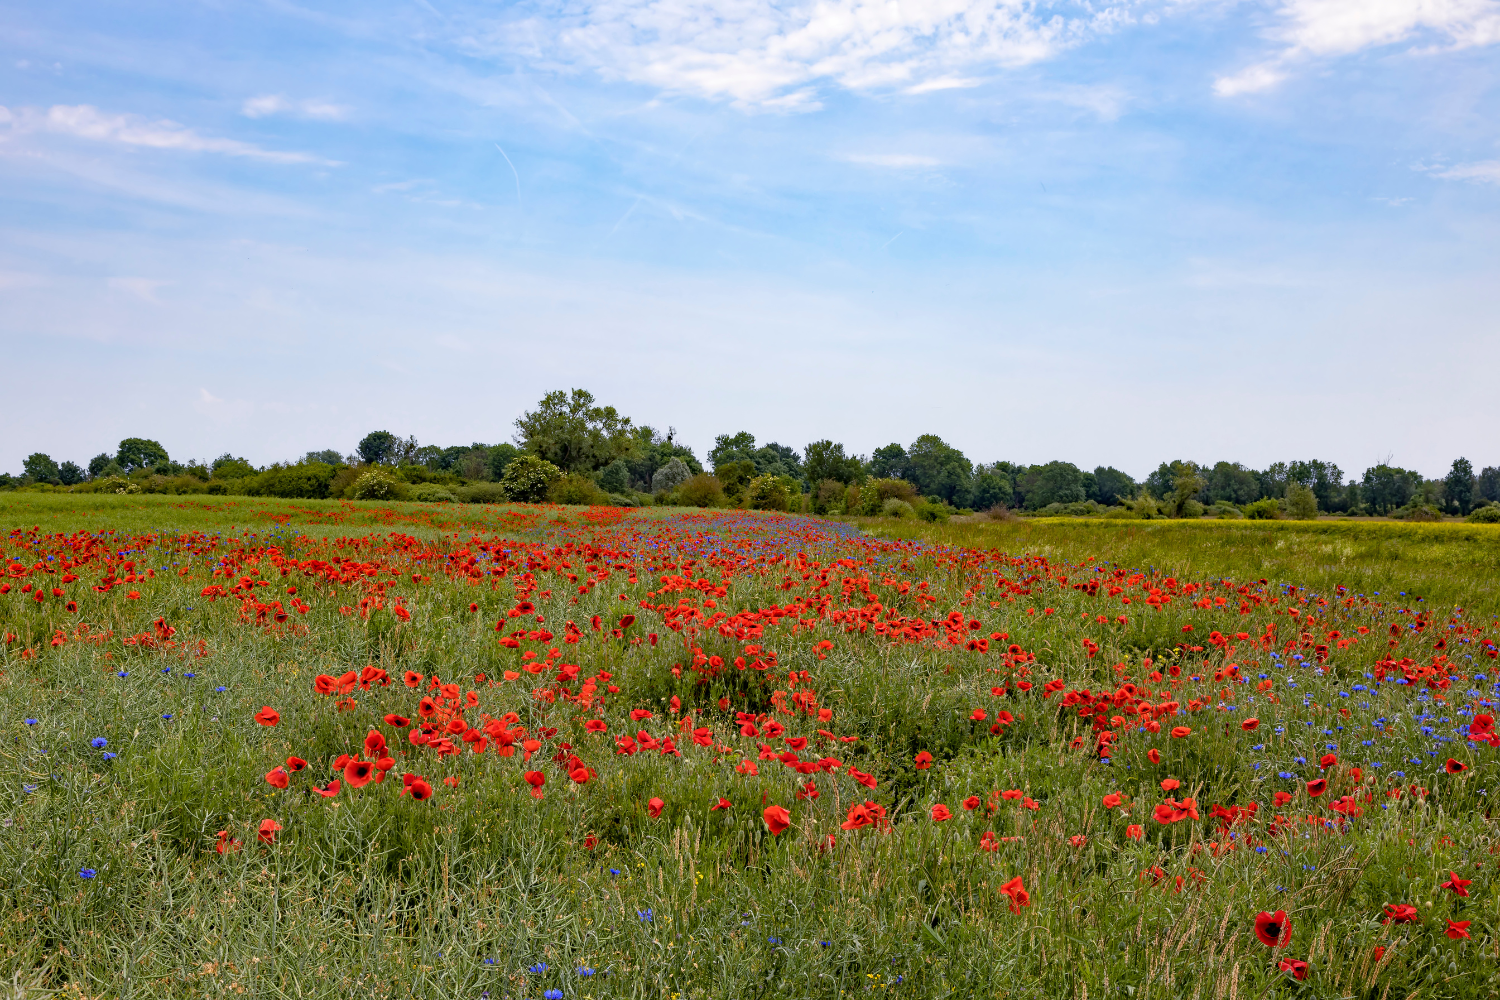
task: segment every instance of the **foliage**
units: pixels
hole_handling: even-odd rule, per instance
[[[622,494],[631,487],[629,465],[622,459],[616,459],[601,470],[598,481],[600,487],[610,494]]]
[[[566,505],[582,505],[607,506],[612,503],[609,494],[587,476],[574,473],[562,476],[554,481],[548,488],[547,497],[550,502]]]
[[[328,497],[335,472],[334,466],[319,462],[305,462],[294,465],[273,465],[261,473],[250,477],[243,477],[234,481],[234,492],[252,496],[316,499]],[[360,499],[388,499],[390,496],[367,496]]]
[[[571,394],[558,390],[545,395],[534,411],[528,411],[516,420],[517,438],[527,452],[549,462],[564,472],[592,472],[627,454],[632,446],[632,422],[610,406],[598,406],[594,396],[586,390],[572,389]]]
[[[803,470],[809,482],[821,482],[825,480],[832,480],[847,484],[858,483],[865,478],[864,462],[858,457],[846,455],[843,444],[824,439],[807,445],[804,453]]]
[[[372,465],[383,464],[392,464],[394,461],[397,439],[395,435],[385,429],[369,433],[361,439],[356,448],[357,453],[363,463]]]
[[[212,477],[225,480],[234,479],[255,475],[257,471],[249,462],[242,458],[236,458],[228,453],[224,453],[212,462],[210,467]]]
[[[871,456],[868,472],[872,476],[878,478],[908,478],[909,468],[908,458],[905,448],[897,442],[883,447],[875,449]]]
[[[463,503],[482,504],[496,504],[509,502],[509,498],[503,486],[497,482],[477,482],[458,487],[455,493],[456,498]]]
[[[1088,498],[1106,506],[1116,505],[1127,499],[1134,497],[1137,487],[1135,481],[1128,475],[1112,467],[1098,466],[1093,471],[1094,489]]]
[[[1267,497],[1248,504],[1243,507],[1243,514],[1245,518],[1253,520],[1273,520],[1281,518],[1282,514],[1280,505],[1275,499]]]
[[[1288,484],[1286,495],[1286,510],[1287,516],[1294,520],[1313,520],[1317,518],[1319,509],[1317,496],[1311,488],[1299,482],[1294,482]]]
[[[1409,504],[1423,482],[1419,473],[1383,464],[1368,469],[1364,474],[1361,489],[1364,502],[1375,514],[1385,514]]]
[[[1444,482],[1444,489],[1446,500],[1458,509],[1458,513],[1466,515],[1472,509],[1476,494],[1476,477],[1471,463],[1464,457],[1455,460]]]
[[[337,467],[347,464],[342,453],[335,449],[324,449],[307,452],[301,461],[305,463],[319,463]]]
[[[1008,506],[1013,502],[1014,492],[1011,480],[1003,473],[987,471],[974,476],[970,500],[975,509],[986,510],[999,506]]]
[[[754,435],[746,431],[732,435],[718,435],[708,454],[709,462],[715,467],[715,474],[719,475],[719,467],[728,462],[747,461],[753,465],[752,478],[757,475],[785,476],[800,481],[806,476],[800,458],[794,449],[774,442],[757,448]],[[730,485],[726,482],[726,492]]]
[[[1476,508],[1469,513],[1465,520],[1471,523],[1492,524],[1500,523],[1500,506],[1490,505]]]
[[[429,482],[415,485],[409,491],[409,498],[414,501],[434,503],[450,503],[458,501],[456,495],[443,486],[436,483]]]
[[[749,482],[756,474],[755,464],[748,460],[730,460],[718,463],[714,469],[714,475],[719,481],[725,494],[730,498],[738,500]]]
[[[1082,472],[1072,463],[1057,461],[1038,466],[1032,466],[1026,472],[1019,485],[1024,498],[1023,502],[1025,509],[1034,511],[1055,503],[1066,504],[1080,502],[1086,499],[1086,491]]]
[[[812,511],[819,515],[836,515],[844,512],[845,497],[848,485],[836,479],[825,479],[818,482],[812,493],[811,501]]]
[[[384,471],[373,469],[360,475],[353,484],[351,491],[351,498],[357,500],[385,501],[403,498],[407,489],[405,485]]]
[[[71,486],[84,482],[87,478],[84,470],[73,461],[65,461],[59,464],[59,479],[62,485]]]
[[[167,465],[170,460],[167,452],[160,443],[150,439],[128,438],[120,442],[115,461],[127,473],[140,469]]]
[[[721,483],[715,476],[705,473],[700,473],[689,478],[676,488],[676,496],[682,505],[697,507],[719,507],[724,505],[726,499]]]
[[[788,511],[791,505],[791,491],[788,484],[794,484],[795,480],[773,475],[762,475],[751,480],[744,489],[743,505],[748,509],[778,511]]]
[[[921,495],[940,497],[944,502],[957,506],[967,505],[970,499],[972,464],[959,450],[948,445],[938,435],[926,434],[917,438],[907,450],[907,476]]]
[[[563,476],[563,472],[555,465],[533,454],[520,454],[508,464],[500,480],[501,485],[510,499],[515,502],[533,503],[542,501],[553,484]]]
[[[41,482],[56,483],[60,482],[60,475],[57,463],[44,453],[37,452],[27,457],[23,464],[24,474],[32,480]]]
[[[665,464],[656,470],[651,480],[652,493],[661,493],[674,491],[694,475],[680,457],[674,457]]]
[[[521,454],[520,449],[509,443],[503,442],[492,447],[488,452],[487,459],[490,478],[497,482],[503,479],[506,469],[511,461]]]
[[[903,500],[892,498],[884,501],[881,507],[881,514],[887,517],[900,519],[915,517],[914,507],[909,503]]]

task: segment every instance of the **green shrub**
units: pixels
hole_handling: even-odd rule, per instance
[[[881,512],[884,516],[902,519],[915,517],[915,512],[911,504],[903,500],[892,498],[884,501],[882,505]]]
[[[1491,524],[1500,523],[1500,506],[1489,505],[1491,506],[1477,507],[1467,516],[1466,520],[1471,523],[1480,523]]]
[[[1318,515],[1318,505],[1316,496],[1310,488],[1300,483],[1292,483],[1287,486],[1286,499],[1286,515],[1295,520],[1315,520]]]
[[[680,458],[674,457],[655,471],[651,478],[651,492],[654,494],[671,493],[691,478],[693,474]]]
[[[1248,519],[1280,519],[1282,515],[1280,505],[1276,499],[1267,497],[1247,504],[1243,509],[1243,516]]]
[[[456,502],[457,496],[442,486],[435,483],[422,483],[412,487],[410,493],[411,499],[422,502],[445,503]]]
[[[633,497],[622,494],[608,494],[608,506],[627,508],[632,508],[638,506],[638,502]]]
[[[1182,501],[1178,506],[1178,516],[1181,518],[1198,518],[1202,516],[1205,509],[1203,504],[1195,499],[1189,498]]]
[[[812,494],[812,512],[821,516],[842,514],[846,490],[846,485],[837,480],[825,479],[816,484]]]
[[[141,487],[122,476],[111,476],[94,480],[94,492],[117,494],[137,494],[142,492]]]
[[[744,505],[747,509],[787,511],[791,504],[789,492],[782,477],[771,475],[762,475],[751,480],[744,488]]]
[[[624,459],[616,458],[599,473],[598,485],[609,494],[624,494],[630,486],[629,468]]]
[[[1442,519],[1442,512],[1435,508],[1416,501],[1390,512],[1389,516],[1395,519],[1417,522],[1425,522],[1438,521]]]
[[[405,486],[383,471],[373,470],[362,474],[352,485],[351,495],[354,500],[393,500],[405,498],[406,490]]]
[[[911,505],[917,517],[924,521],[936,523],[946,522],[951,515],[950,509],[938,498],[919,498],[918,502]]]
[[[698,507],[719,507],[724,505],[725,498],[722,486],[717,478],[707,473],[700,473],[686,480],[676,491],[677,498],[682,505]]]
[[[508,502],[509,498],[504,487],[500,483],[490,482],[476,482],[458,488],[455,493],[458,500],[465,503],[484,504],[504,503]]]
[[[550,502],[567,505],[607,506],[611,504],[610,496],[588,477],[580,474],[569,474],[554,481],[548,488],[547,497]]]
[[[293,465],[275,465],[256,475],[235,480],[231,486],[236,493],[252,496],[265,496],[298,499],[315,499],[329,497],[331,484],[335,474],[334,467],[320,462],[312,462]]]
[[[562,471],[550,462],[530,454],[521,454],[510,461],[506,466],[500,482],[509,498],[514,502],[535,503],[543,502],[552,484],[562,477]]]
[[[1227,501],[1218,501],[1207,511],[1219,519],[1240,519],[1245,516],[1238,507]]]

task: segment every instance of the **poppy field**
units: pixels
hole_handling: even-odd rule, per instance
[[[51,498],[7,500],[0,512],[0,973],[19,995],[548,998],[953,997],[1488,997],[1500,995],[1500,856],[1488,791],[1500,792],[1500,619],[1493,578],[1437,551],[1493,563],[1500,527],[1436,525],[1378,536],[1379,559],[1285,558],[1301,537],[1280,526],[1181,525],[1154,535],[1126,524],[900,525],[899,534],[845,521],[738,511],[107,498],[68,510]],[[1236,560],[1237,541],[1266,548],[1266,561]],[[1350,547],[1397,525],[1350,527]]]

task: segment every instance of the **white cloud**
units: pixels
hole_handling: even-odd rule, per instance
[[[307,154],[267,150],[253,144],[231,139],[204,136],[187,127],[166,119],[151,121],[137,115],[105,113],[90,105],[57,105],[47,109],[23,108],[11,110],[0,105],[0,126],[8,126],[7,131],[0,131],[0,142],[11,136],[27,133],[50,133],[88,140],[137,147],[188,152],[207,152],[279,163],[332,163]]]
[[[1214,90],[1222,97],[1268,89],[1287,77],[1285,68],[1301,60],[1349,55],[1367,48],[1407,42],[1426,43],[1424,51],[1484,46],[1500,42],[1500,0],[1283,0],[1277,12],[1278,23],[1268,36],[1283,47],[1272,59],[1216,81]]]
[[[979,81],[962,73],[968,67],[1016,67],[1048,58],[1066,48],[1130,22],[1137,0],[1110,0],[1088,4],[1024,0],[668,0],[602,0],[585,6],[552,11],[546,16],[506,24],[472,43],[476,48],[518,51],[568,67],[590,67],[605,77],[759,109],[806,110],[820,106],[812,89],[827,82],[850,90],[895,89],[916,93],[976,85]]]
[[[928,156],[911,154],[849,154],[843,158],[850,162],[863,165],[900,169],[929,168],[941,165],[941,161]]]
[[[340,120],[347,116],[348,108],[327,102],[316,100],[290,101],[280,94],[251,97],[242,104],[241,114],[251,118],[260,118],[278,114],[285,114],[321,120]]]
[[[1467,180],[1500,184],[1500,160],[1491,160],[1456,165],[1452,167],[1432,172],[1433,176],[1443,179],[1456,180]]]

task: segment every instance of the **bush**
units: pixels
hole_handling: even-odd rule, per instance
[[[1318,505],[1316,496],[1310,488],[1299,483],[1288,484],[1286,495],[1286,513],[1293,520],[1315,520],[1318,515]]]
[[[812,495],[812,512],[821,516],[842,514],[846,488],[845,484],[837,480],[825,479],[817,483]]]
[[[1238,507],[1227,501],[1218,501],[1207,511],[1219,519],[1240,519],[1245,516]]]
[[[234,482],[233,487],[236,492],[244,495],[304,499],[326,498],[329,494],[335,471],[333,467],[324,463],[313,462],[293,465],[274,465],[263,472],[251,477],[244,477]]]
[[[410,491],[411,499],[422,502],[445,503],[456,502],[457,498],[452,492],[440,485],[433,483],[424,483],[414,486]]]
[[[629,487],[630,481],[629,468],[624,459],[616,458],[600,472],[598,482],[600,487],[610,494],[624,494]]]
[[[1243,509],[1243,516],[1248,519],[1281,519],[1280,505],[1276,499],[1267,497],[1246,505]]]
[[[553,482],[547,492],[547,499],[553,503],[572,505],[607,506],[612,504],[610,496],[588,477],[580,474],[571,474],[562,477]]]
[[[94,481],[94,492],[117,494],[137,494],[143,491],[140,486],[121,476],[112,476],[99,479]]]
[[[1467,516],[1466,520],[1471,523],[1500,524],[1500,506],[1489,505],[1482,507],[1477,507]]]
[[[504,487],[500,483],[490,482],[479,482],[460,487],[454,492],[458,500],[465,503],[483,504],[502,503],[508,502],[509,498]]]
[[[1418,502],[1413,502],[1389,513],[1391,518],[1417,522],[1423,522],[1438,521],[1442,519],[1442,512],[1435,508]]]
[[[638,501],[629,496],[622,494],[608,494],[608,505],[623,508],[632,508],[638,506]]]
[[[684,481],[676,492],[679,500],[684,506],[705,507],[717,507],[723,505],[725,499],[722,486],[717,478],[707,473],[700,473]]]
[[[788,489],[782,478],[772,475],[762,475],[751,480],[744,488],[744,506],[748,509],[784,511],[789,510],[791,502]]]
[[[405,495],[406,487],[382,471],[372,470],[361,475],[352,486],[351,495],[354,500],[371,500],[384,501],[401,499]]]
[[[679,457],[673,457],[670,461],[656,470],[651,479],[651,489],[654,494],[670,493],[689,480],[693,474]]]
[[[923,521],[938,523],[946,522],[951,515],[950,509],[943,503],[935,498],[919,498],[918,502],[912,505],[915,515]]]
[[[514,502],[533,503],[542,502],[553,483],[562,477],[562,471],[550,462],[530,454],[521,454],[510,461],[506,466],[500,482],[509,498]]]
[[[884,516],[901,519],[915,517],[915,512],[911,504],[902,500],[893,498],[885,501],[882,505],[881,512]]]

